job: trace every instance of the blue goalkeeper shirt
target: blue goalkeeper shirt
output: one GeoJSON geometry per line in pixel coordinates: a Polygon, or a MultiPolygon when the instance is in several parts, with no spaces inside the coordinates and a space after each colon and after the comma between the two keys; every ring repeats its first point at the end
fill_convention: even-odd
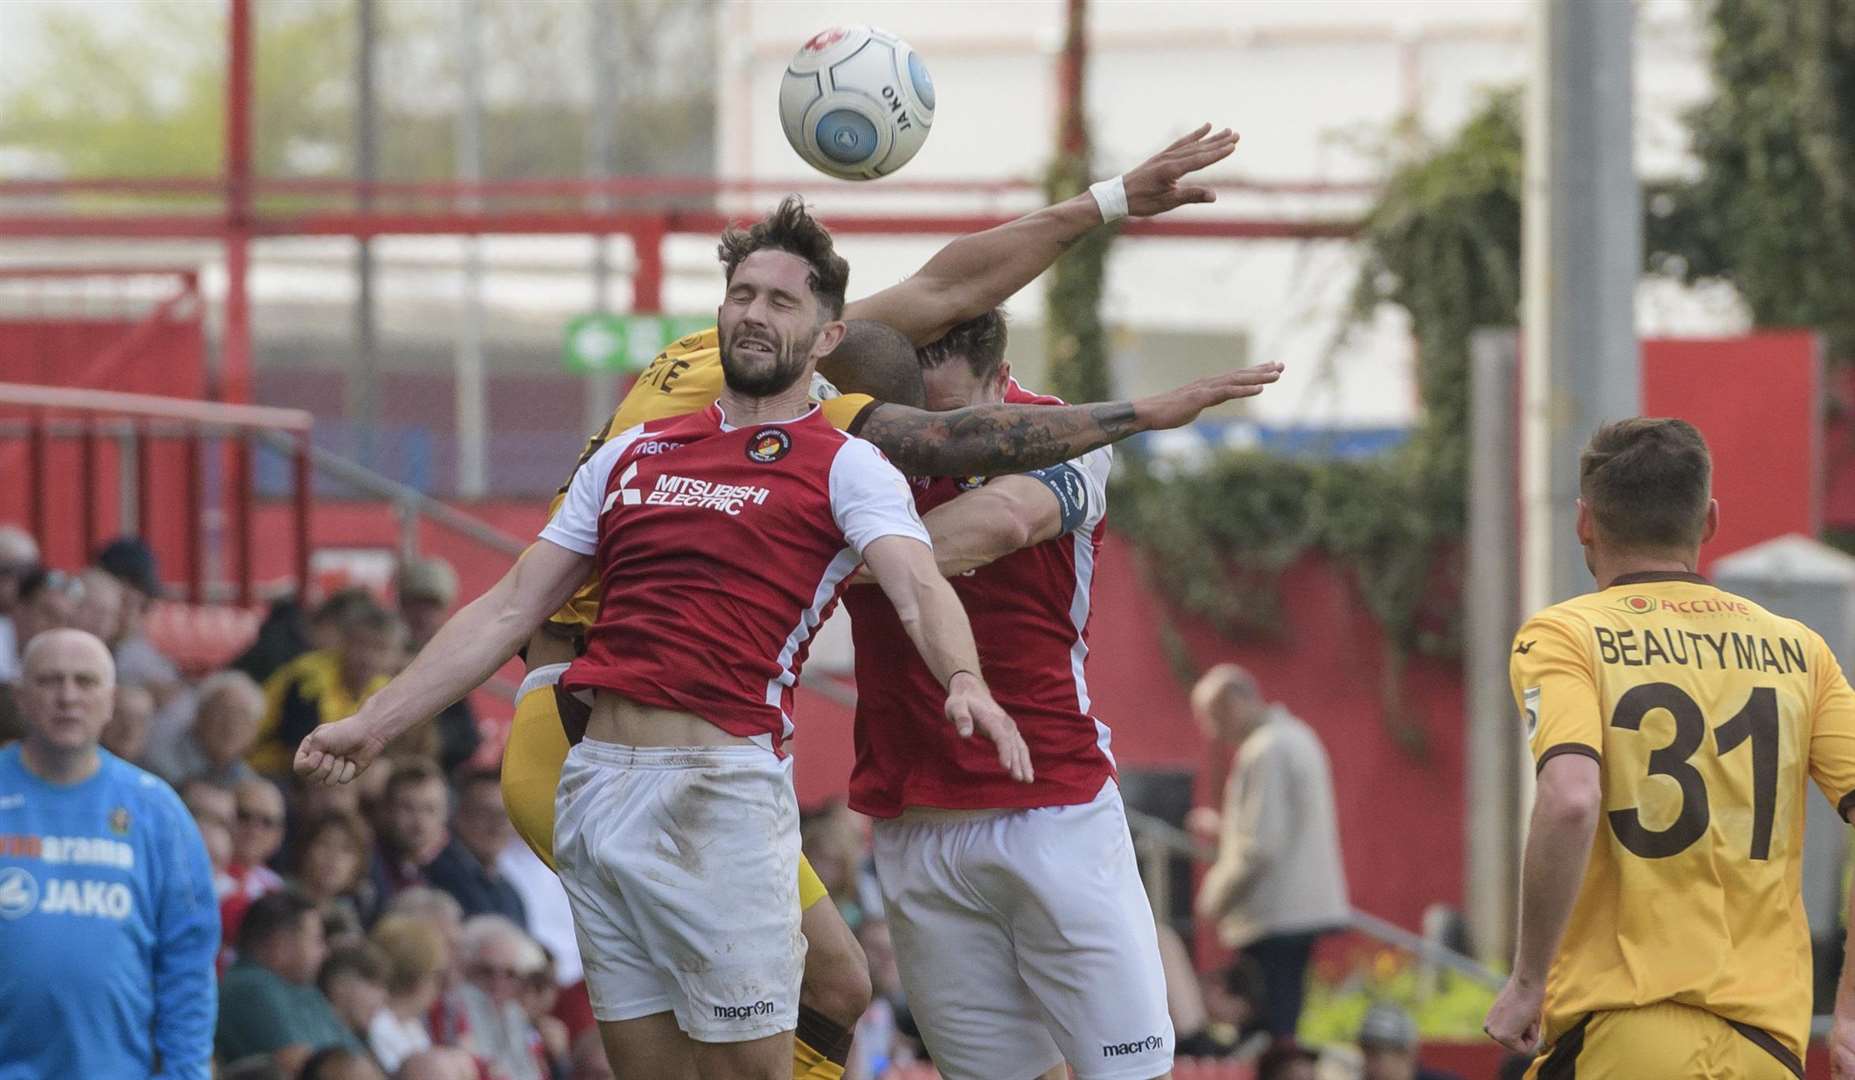
{"type": "Polygon", "coordinates": [[[18,744],[0,751],[0,1080],[37,1080],[54,1077],[208,1080],[217,1008],[214,963],[221,930],[209,861],[199,832],[174,790],[150,774],[100,750],[100,768],[89,778],[71,785],[48,784],[24,767],[18,744]]]}

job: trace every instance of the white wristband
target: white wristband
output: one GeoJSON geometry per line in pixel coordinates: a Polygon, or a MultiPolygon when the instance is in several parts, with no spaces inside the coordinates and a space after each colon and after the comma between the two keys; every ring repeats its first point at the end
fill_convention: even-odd
{"type": "Polygon", "coordinates": [[[1127,217],[1129,211],[1127,198],[1122,176],[1117,176],[1111,179],[1095,183],[1089,189],[1099,208],[1105,224],[1127,217]]]}

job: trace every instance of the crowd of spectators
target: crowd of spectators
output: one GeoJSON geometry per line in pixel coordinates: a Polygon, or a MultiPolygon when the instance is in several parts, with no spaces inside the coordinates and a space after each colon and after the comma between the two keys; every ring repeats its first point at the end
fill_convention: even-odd
{"type": "Polygon", "coordinates": [[[0,743],[20,735],[15,692],[24,645],[37,633],[60,626],[87,630],[109,645],[118,670],[113,715],[100,740],[104,748],[171,783],[198,827],[211,860],[222,925],[216,1058],[222,1078],[322,1080],[587,1080],[610,1077],[586,997],[566,898],[551,872],[516,838],[502,806],[496,760],[484,758],[477,719],[466,701],[407,739],[355,784],[336,788],[300,783],[290,771],[295,744],[314,725],[345,716],[417,653],[457,600],[452,568],[433,559],[401,566],[390,607],[366,589],[340,590],[310,611],[283,600],[271,607],[252,646],[221,670],[183,673],[150,641],[144,628],[149,605],[162,595],[155,559],[145,544],[130,537],[105,546],[86,568],[46,568],[29,534],[0,525],[0,743]]]}
{"type": "MultiPolygon", "coordinates": [[[[457,600],[457,576],[439,560],[412,561],[399,568],[390,608],[366,589],[340,590],[309,611],[283,600],[271,607],[250,647],[222,670],[182,673],[147,637],[146,615],[161,589],[153,555],[133,537],[109,543],[86,568],[46,569],[28,533],[0,525],[0,743],[18,734],[13,688],[25,644],[40,631],[69,625],[107,642],[118,666],[114,711],[101,745],[171,783],[199,828],[212,865],[222,924],[217,1060],[224,1078],[539,1080],[610,1077],[584,988],[567,899],[553,873],[516,838],[502,803],[496,762],[467,700],[398,743],[354,785],[305,785],[289,770],[296,743],[317,725],[347,716],[427,643],[457,600]]],[[[1160,935],[1180,1056],[1248,1059],[1260,1080],[1313,1077],[1321,1055],[1294,1040],[1308,955],[1318,936],[1344,923],[1346,907],[1325,757],[1310,729],[1264,698],[1253,677],[1226,665],[1209,674],[1192,699],[1207,740],[1234,755],[1223,806],[1196,810],[1186,825],[1218,850],[1196,912],[1234,952],[1228,964],[1201,972],[1183,940],[1162,920],[1160,935]]],[[[928,1058],[906,1001],[873,873],[868,822],[837,801],[803,816],[802,847],[867,955],[874,1000],[858,1027],[847,1080],[874,1080],[928,1058]]],[[[1441,1080],[1417,1066],[1417,1027],[1395,1006],[1379,1005],[1367,1017],[1350,1052],[1361,1080],[1441,1080]]]]}

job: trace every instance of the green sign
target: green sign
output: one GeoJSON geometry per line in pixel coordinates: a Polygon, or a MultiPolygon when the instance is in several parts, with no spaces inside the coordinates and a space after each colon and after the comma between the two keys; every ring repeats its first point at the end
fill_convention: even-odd
{"type": "Polygon", "coordinates": [[[586,374],[611,374],[641,371],[670,343],[681,337],[707,328],[713,324],[710,315],[588,314],[573,319],[565,327],[562,361],[569,370],[586,374]]]}

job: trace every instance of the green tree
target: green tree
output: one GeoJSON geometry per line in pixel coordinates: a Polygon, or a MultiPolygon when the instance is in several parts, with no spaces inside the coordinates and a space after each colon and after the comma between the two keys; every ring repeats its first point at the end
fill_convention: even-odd
{"type": "MultiPolygon", "coordinates": [[[[38,28],[41,47],[0,103],[0,147],[40,158],[67,176],[130,177],[217,176],[222,166],[227,25],[224,5],[194,0],[145,0],[121,18],[104,18],[82,5],[47,5],[38,28]]],[[[592,6],[483,0],[481,29],[485,64],[484,175],[490,178],[574,177],[583,173],[589,111],[587,22],[592,6]]],[[[348,176],[353,172],[356,4],[318,0],[265,0],[254,5],[254,165],[261,176],[348,176]]],[[[705,172],[712,166],[713,90],[709,80],[680,79],[658,58],[711,48],[716,7],[713,0],[601,0],[614,25],[615,138],[621,172],[705,172]]],[[[454,6],[381,2],[376,59],[382,179],[431,180],[453,176],[458,73],[454,6]]]]}
{"type": "Polygon", "coordinates": [[[1693,182],[1666,185],[1651,194],[1645,249],[1652,264],[1688,279],[1724,279],[1734,285],[1760,326],[1813,326],[1825,332],[1832,361],[1855,362],[1855,293],[1846,284],[1855,277],[1855,3],[1848,0],[1713,0],[1709,12],[1714,96],[1689,116],[1692,147],[1701,169],[1693,182]]]}
{"type": "MultiPolygon", "coordinates": [[[[1099,312],[1108,255],[1118,228],[1098,228],[1075,242],[1050,271],[1046,293],[1046,325],[1049,380],[1054,394],[1071,401],[1099,401],[1112,397],[1107,333],[1099,312]]],[[[1090,143],[1082,90],[1086,83],[1086,3],[1070,5],[1064,47],[1065,58],[1074,77],[1059,127],[1057,154],[1045,176],[1045,200],[1051,204],[1073,197],[1087,188],[1091,171],[1090,143]]]]}
{"type": "MultiPolygon", "coordinates": [[[[31,73],[0,106],[0,146],[32,152],[55,163],[66,175],[119,177],[210,176],[220,172],[224,145],[225,11],[221,5],[166,1],[135,6],[126,21],[104,20],[80,5],[48,6],[40,24],[44,49],[33,59],[31,73]]],[[[338,90],[350,63],[345,52],[347,9],[337,4],[258,5],[256,21],[254,151],[260,173],[287,173],[292,152],[311,142],[338,142],[348,123],[338,90]]]]}

